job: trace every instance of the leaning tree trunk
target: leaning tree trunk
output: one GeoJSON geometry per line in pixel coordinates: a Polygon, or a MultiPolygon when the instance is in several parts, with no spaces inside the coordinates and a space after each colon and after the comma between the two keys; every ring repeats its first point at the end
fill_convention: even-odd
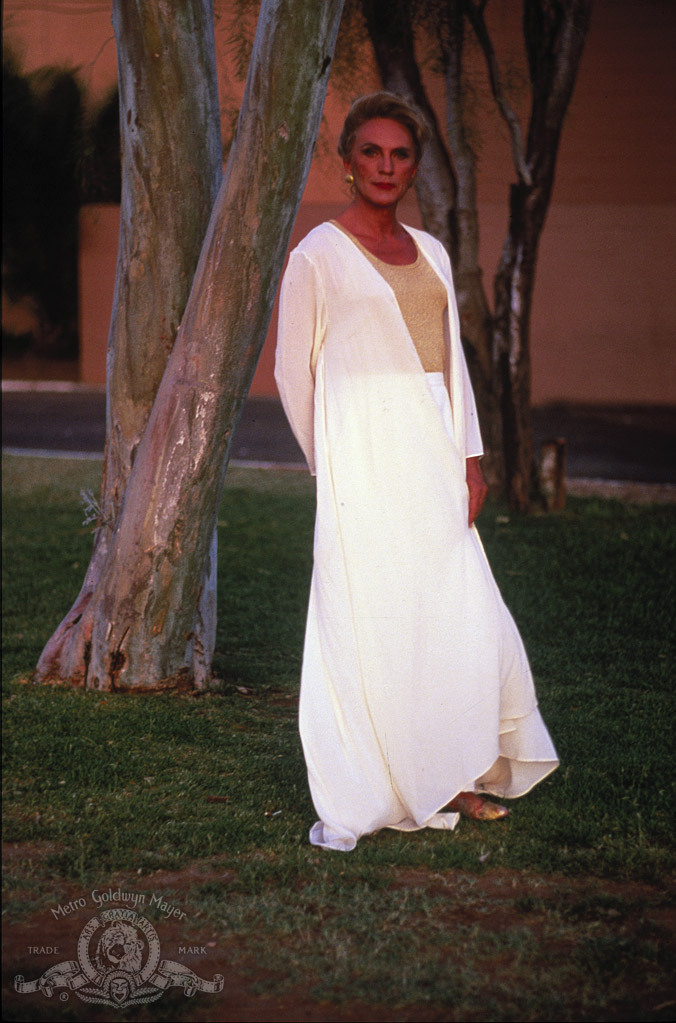
{"type": "Polygon", "coordinates": [[[205,677],[194,672],[195,625],[199,620],[201,595],[231,441],[265,336],[287,244],[305,183],[319,124],[343,1],[267,0],[262,5],[238,128],[221,188],[214,208],[187,307],[130,474],[124,500],[97,587],[82,616],[91,639],[87,653],[87,685],[98,689],[138,690],[183,684],[204,685],[205,677]]]}
{"type": "MultiPolygon", "coordinates": [[[[116,0],[113,15],[117,42],[123,177],[117,275],[107,354],[106,442],[100,508],[92,555],[79,597],[44,649],[35,674],[38,681],[68,681],[77,685],[86,685],[92,618],[83,616],[101,579],[132,466],[184,311],[221,175],[221,150],[212,0],[197,0],[168,6],[160,0],[116,0]]],[[[215,575],[203,586],[203,634],[196,645],[209,649],[215,633],[215,575]]]]}

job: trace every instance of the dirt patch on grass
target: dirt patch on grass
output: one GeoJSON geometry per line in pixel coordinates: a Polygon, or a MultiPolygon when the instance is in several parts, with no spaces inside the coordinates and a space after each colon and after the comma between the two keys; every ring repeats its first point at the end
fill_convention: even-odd
{"type": "MultiPolygon", "coordinates": [[[[10,1020],[118,1020],[122,1018],[203,1021],[439,1021],[499,1019],[571,1019],[646,1020],[673,1019],[676,1013],[673,965],[676,960],[676,888],[587,878],[550,877],[499,870],[476,875],[420,870],[397,870],[388,896],[421,892],[433,908],[435,929],[429,945],[444,939],[438,947],[417,946],[419,955],[435,955],[442,984],[415,1003],[394,988],[384,997],[375,993],[373,1001],[351,998],[350,982],[327,997],[315,952],[317,934],[274,934],[259,926],[246,935],[225,932],[191,904],[191,895],[207,886],[227,900],[238,878],[214,860],[138,878],[117,876],[91,889],[59,883],[35,910],[31,888],[12,893],[10,913],[3,930],[3,1018],[10,1020]],[[57,964],[80,962],[83,929],[96,923],[85,957],[93,963],[98,941],[108,925],[103,911],[120,906],[150,922],[161,950],[160,962],[181,964],[207,983],[222,975],[222,989],[217,993],[199,992],[189,998],[181,987],[168,987],[155,1001],[124,1008],[84,1001],[65,985],[54,989],[50,998],[40,991],[21,993],[14,988],[17,975],[34,982],[57,964]],[[538,1004],[538,991],[549,984],[549,994],[538,1004]],[[286,959],[278,960],[273,951],[283,946],[286,959]],[[295,964],[284,970],[279,962],[295,964]]],[[[43,850],[14,845],[7,848],[8,859],[42,858],[43,850]]],[[[361,965],[357,957],[343,976],[357,977],[361,965]]],[[[408,920],[402,927],[419,927],[424,937],[426,924],[408,920]]],[[[400,970],[410,967],[404,955],[400,970]]]]}

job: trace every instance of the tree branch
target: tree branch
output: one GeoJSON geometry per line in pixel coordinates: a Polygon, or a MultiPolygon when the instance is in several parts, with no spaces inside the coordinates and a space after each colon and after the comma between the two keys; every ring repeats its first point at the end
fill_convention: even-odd
{"type": "Polygon", "coordinates": [[[520,123],[504,92],[501,81],[497,57],[484,18],[486,0],[481,0],[476,6],[473,0],[467,0],[465,10],[485,57],[493,96],[510,133],[514,163],[519,179],[528,186],[532,186],[532,174],[525,158],[522,133],[520,123]]]}

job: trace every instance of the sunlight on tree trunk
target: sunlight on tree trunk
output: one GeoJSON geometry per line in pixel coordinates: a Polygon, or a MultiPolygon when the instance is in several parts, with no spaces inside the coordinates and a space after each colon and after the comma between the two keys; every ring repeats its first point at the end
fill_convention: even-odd
{"type": "MultiPolygon", "coordinates": [[[[194,0],[168,10],[160,0],[132,0],[114,3],[113,18],[117,42],[123,176],[117,275],[107,354],[106,442],[99,520],[92,557],[78,598],[44,649],[35,677],[45,681],[66,680],[78,685],[86,685],[92,621],[85,613],[104,571],[109,545],[118,521],[128,479],[184,310],[212,208],[221,179],[221,153],[212,0],[194,0]]],[[[204,603],[213,602],[214,578],[205,588],[204,603]]],[[[214,624],[205,607],[205,618],[213,632],[214,624]]],[[[208,637],[201,642],[207,647],[214,641],[208,637]]]]}
{"type": "MultiPolygon", "coordinates": [[[[52,670],[42,657],[37,678],[78,682],[97,689],[135,690],[207,684],[212,653],[199,642],[204,581],[208,577],[217,512],[231,441],[265,336],[288,241],[306,179],[320,120],[343,0],[308,3],[303,0],[267,0],[262,4],[243,104],[224,179],[215,204],[185,311],[145,428],[135,446],[120,511],[101,558],[97,578],[75,627],[81,634],[82,657],[66,675],[57,659],[52,670]]],[[[153,37],[140,42],[151,55],[160,51],[153,37]]],[[[136,330],[134,307],[126,309],[132,333],[136,330]]],[[[173,195],[190,207],[192,194],[173,195]]],[[[182,79],[193,87],[194,70],[182,79]]],[[[122,119],[125,133],[135,121],[122,119]]],[[[170,97],[164,99],[169,117],[172,109],[170,97]]],[[[166,59],[180,59],[170,48],[166,59]]]]}

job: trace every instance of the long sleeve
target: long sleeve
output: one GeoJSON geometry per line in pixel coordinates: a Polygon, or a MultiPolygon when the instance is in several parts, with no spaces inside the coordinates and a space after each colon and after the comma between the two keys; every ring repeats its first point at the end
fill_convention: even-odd
{"type": "Polygon", "coordinates": [[[484,452],[475,399],[462,346],[459,318],[452,274],[452,270],[449,257],[443,245],[437,241],[439,255],[449,286],[449,308],[449,321],[455,325],[455,336],[454,355],[459,360],[462,394],[462,406],[464,414],[465,457],[481,456],[484,452]]]}
{"type": "Polygon", "coordinates": [[[463,404],[465,415],[465,435],[466,457],[482,456],[484,452],[475,400],[465,360],[463,354],[463,404]]]}
{"type": "Polygon", "coordinates": [[[314,408],[315,368],[326,326],[325,304],[322,286],[315,266],[305,254],[294,250],[291,254],[281,287],[278,335],[275,369],[275,377],[284,409],[294,434],[302,450],[311,473],[316,474],[314,443],[314,408]]]}

